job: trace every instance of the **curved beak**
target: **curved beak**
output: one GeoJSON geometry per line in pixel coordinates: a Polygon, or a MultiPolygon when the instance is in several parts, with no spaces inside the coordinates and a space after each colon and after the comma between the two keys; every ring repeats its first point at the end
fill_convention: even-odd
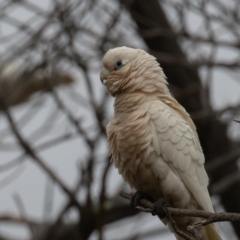
{"type": "Polygon", "coordinates": [[[100,77],[102,84],[104,80],[108,78],[106,77],[108,77],[110,73],[108,69],[104,67],[103,66],[100,73],[100,77]]]}

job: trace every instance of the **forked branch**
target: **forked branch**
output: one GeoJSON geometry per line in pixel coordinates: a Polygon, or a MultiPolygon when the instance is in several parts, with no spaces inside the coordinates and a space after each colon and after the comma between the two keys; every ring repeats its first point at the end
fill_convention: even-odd
{"type": "MultiPolygon", "coordinates": [[[[169,207],[165,207],[165,213],[168,218],[171,222],[176,233],[182,237],[187,240],[198,240],[203,239],[203,238],[197,230],[196,227],[205,226],[212,223],[216,222],[229,221],[239,221],[240,223],[240,214],[236,213],[228,213],[224,212],[216,213],[207,212],[202,210],[196,210],[182,209],[169,207]],[[193,225],[189,225],[188,227],[188,231],[190,232],[193,237],[187,235],[178,229],[176,225],[174,219],[173,221],[172,216],[183,216],[196,217],[203,218],[203,220],[193,225]]],[[[151,212],[152,210],[153,203],[143,198],[140,202],[141,206],[137,207],[138,210],[145,212],[151,212]]],[[[127,199],[131,199],[132,194],[121,192],[120,194],[123,198],[127,199]]]]}

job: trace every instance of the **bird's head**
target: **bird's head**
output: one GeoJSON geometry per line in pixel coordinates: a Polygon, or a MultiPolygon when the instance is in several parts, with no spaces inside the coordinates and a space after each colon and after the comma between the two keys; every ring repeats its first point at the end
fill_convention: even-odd
{"type": "Polygon", "coordinates": [[[157,81],[157,75],[162,76],[165,82],[164,75],[155,58],[143,50],[139,49],[135,49],[127,47],[119,47],[117,48],[111,49],[107,52],[103,58],[103,66],[100,74],[100,78],[102,82],[105,86],[108,92],[113,96],[125,92],[132,92],[137,89],[140,90],[144,90],[144,86],[147,84],[154,85],[157,81]],[[145,79],[150,80],[155,78],[152,84],[145,79]]]}
{"type": "Polygon", "coordinates": [[[119,48],[110,49],[105,55],[103,59],[103,66],[100,74],[100,78],[102,82],[106,87],[107,91],[114,96],[115,95],[120,91],[122,91],[124,81],[129,74],[133,68],[134,62],[138,55],[141,50],[137,49],[134,49],[126,47],[117,47],[119,48]]]}

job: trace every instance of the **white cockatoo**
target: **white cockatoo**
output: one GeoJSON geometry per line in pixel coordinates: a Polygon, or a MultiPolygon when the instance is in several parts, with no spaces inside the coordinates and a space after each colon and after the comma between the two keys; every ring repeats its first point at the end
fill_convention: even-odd
{"type": "MultiPolygon", "coordinates": [[[[126,182],[133,188],[146,194],[156,201],[160,198],[164,198],[174,207],[188,209],[196,209],[214,212],[207,187],[208,183],[208,177],[204,168],[204,157],[195,126],[189,115],[185,110],[171,95],[167,86],[167,81],[162,69],[154,57],[150,55],[144,50],[125,47],[110,49],[103,58],[103,66],[100,75],[101,80],[110,94],[115,97],[114,110],[114,115],[107,127],[107,135],[113,161],[126,182]]],[[[220,240],[221,238],[216,224],[212,224],[198,229],[206,240],[220,240]]],[[[187,233],[187,225],[200,221],[200,218],[180,217],[174,217],[179,229],[187,233]]],[[[165,217],[161,220],[173,231],[171,224],[165,217]]],[[[177,240],[182,238],[175,233],[177,240]]]]}

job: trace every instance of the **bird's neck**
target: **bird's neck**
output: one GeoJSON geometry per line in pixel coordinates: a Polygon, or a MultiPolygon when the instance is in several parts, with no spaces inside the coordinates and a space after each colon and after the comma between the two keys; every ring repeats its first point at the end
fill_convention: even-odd
{"type": "Polygon", "coordinates": [[[129,113],[137,110],[145,100],[145,96],[143,94],[129,93],[121,93],[116,96],[114,104],[115,114],[124,113],[129,113]]]}
{"type": "Polygon", "coordinates": [[[136,90],[136,91],[129,93],[122,93],[117,95],[115,99],[114,107],[115,111],[115,114],[126,113],[137,111],[146,103],[161,98],[160,95],[162,95],[158,92],[144,92],[140,90],[136,90]]]}

